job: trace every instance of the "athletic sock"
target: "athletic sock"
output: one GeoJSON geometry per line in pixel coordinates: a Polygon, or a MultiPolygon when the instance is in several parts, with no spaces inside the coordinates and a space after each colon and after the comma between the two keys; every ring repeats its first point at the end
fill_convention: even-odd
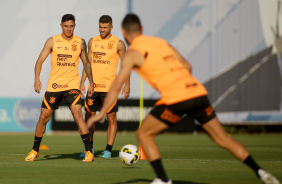
{"type": "Polygon", "coordinates": [[[258,176],[258,170],[262,168],[259,166],[258,165],[253,159],[250,155],[242,162],[244,163],[254,170],[254,171],[258,176]]]}
{"type": "Polygon", "coordinates": [[[93,148],[93,141],[90,141],[91,145],[92,150],[93,148]]]}
{"type": "Polygon", "coordinates": [[[112,145],[107,144],[106,149],[104,150],[108,150],[110,153],[112,150],[112,145]]]}
{"type": "Polygon", "coordinates": [[[91,145],[89,136],[89,132],[88,134],[85,134],[81,135],[81,137],[85,147],[85,151],[91,151],[91,145]]]}
{"type": "Polygon", "coordinates": [[[35,135],[34,141],[33,150],[39,152],[40,142],[41,144],[42,137],[36,137],[35,135]]]}
{"type": "Polygon", "coordinates": [[[166,174],[162,165],[161,159],[156,160],[149,163],[152,165],[152,166],[154,170],[157,175],[158,179],[159,178],[164,182],[168,182],[168,178],[167,178],[166,174]]]}

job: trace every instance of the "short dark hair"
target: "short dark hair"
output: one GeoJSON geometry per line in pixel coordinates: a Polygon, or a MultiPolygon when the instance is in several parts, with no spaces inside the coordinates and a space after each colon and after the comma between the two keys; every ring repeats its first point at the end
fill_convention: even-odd
{"type": "Polygon", "coordinates": [[[75,16],[72,14],[67,14],[63,15],[63,16],[61,20],[61,23],[71,20],[73,20],[75,23],[75,16]]]}
{"type": "Polygon", "coordinates": [[[108,24],[112,25],[112,18],[108,15],[104,15],[100,17],[99,22],[102,23],[110,23],[108,24]]]}
{"type": "Polygon", "coordinates": [[[127,14],[123,20],[122,24],[122,28],[128,33],[139,32],[141,31],[141,24],[140,20],[136,14],[127,14]]]}

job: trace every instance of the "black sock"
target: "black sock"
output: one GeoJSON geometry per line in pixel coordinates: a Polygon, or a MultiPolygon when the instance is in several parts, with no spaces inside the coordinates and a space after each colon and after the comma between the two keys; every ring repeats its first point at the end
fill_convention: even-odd
{"type": "Polygon", "coordinates": [[[253,160],[253,159],[250,155],[242,162],[244,163],[254,170],[254,171],[258,176],[258,170],[262,168],[253,160]]]}
{"type": "Polygon", "coordinates": [[[158,179],[159,178],[164,182],[168,182],[168,178],[167,178],[166,174],[162,165],[161,159],[159,159],[154,161],[153,161],[150,163],[152,166],[154,170],[157,175],[158,179]]]}
{"type": "Polygon", "coordinates": [[[40,145],[42,138],[43,137],[36,137],[35,135],[34,141],[33,150],[38,152],[39,150],[40,145]]]}
{"type": "Polygon", "coordinates": [[[90,141],[91,145],[91,148],[93,148],[93,141],[90,141]]]}
{"type": "Polygon", "coordinates": [[[112,150],[112,145],[107,144],[106,149],[104,150],[108,150],[110,153],[112,150]]]}
{"type": "Polygon", "coordinates": [[[85,147],[85,151],[91,151],[91,145],[89,136],[89,132],[88,134],[85,134],[81,135],[81,137],[83,141],[85,147]]]}

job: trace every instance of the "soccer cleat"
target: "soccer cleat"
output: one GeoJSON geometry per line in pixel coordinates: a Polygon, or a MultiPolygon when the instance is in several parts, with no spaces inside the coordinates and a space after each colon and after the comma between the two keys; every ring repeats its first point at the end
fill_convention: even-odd
{"type": "Polygon", "coordinates": [[[111,152],[107,150],[106,150],[102,152],[104,154],[100,157],[105,158],[111,158],[111,152]]]}
{"type": "MultiPolygon", "coordinates": [[[[84,152],[80,154],[80,158],[84,158],[85,156],[85,152],[84,152]]],[[[92,152],[94,155],[94,149],[92,147],[92,152]]]]}
{"type": "Polygon", "coordinates": [[[172,180],[170,180],[167,182],[162,181],[160,178],[156,178],[149,184],[172,184],[172,180]]]}
{"type": "Polygon", "coordinates": [[[262,169],[259,169],[258,174],[259,177],[261,181],[265,184],[280,184],[280,183],[276,178],[276,177],[272,175],[268,172],[262,169]]]}
{"type": "Polygon", "coordinates": [[[83,160],[81,161],[86,162],[92,162],[94,159],[94,155],[89,151],[85,151],[85,156],[83,160]]]}
{"type": "Polygon", "coordinates": [[[39,152],[32,150],[32,151],[28,153],[28,155],[25,159],[25,161],[35,161],[33,160],[39,156],[39,152]]]}

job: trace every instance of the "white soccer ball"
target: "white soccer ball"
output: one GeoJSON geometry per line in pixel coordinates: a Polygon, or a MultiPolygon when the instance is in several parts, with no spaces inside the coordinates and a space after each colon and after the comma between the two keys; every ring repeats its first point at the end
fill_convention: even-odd
{"type": "Polygon", "coordinates": [[[119,153],[119,156],[121,160],[125,165],[130,165],[128,166],[136,164],[139,160],[140,156],[140,153],[138,147],[132,144],[126,144],[128,145],[124,145],[121,149],[119,153]]]}

